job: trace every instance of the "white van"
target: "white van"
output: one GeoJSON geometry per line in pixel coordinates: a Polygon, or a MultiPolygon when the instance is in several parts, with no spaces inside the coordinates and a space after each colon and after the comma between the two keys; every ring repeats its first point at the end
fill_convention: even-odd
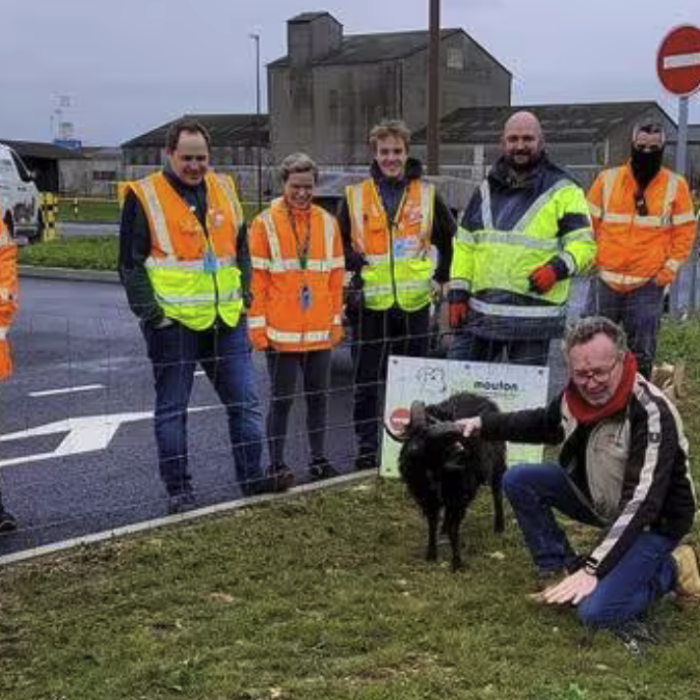
{"type": "Polygon", "coordinates": [[[31,242],[36,240],[41,236],[42,220],[40,206],[40,194],[34,182],[34,176],[25,165],[17,153],[10,147],[0,143],[0,209],[2,217],[11,235],[20,242],[24,239],[31,242]]]}

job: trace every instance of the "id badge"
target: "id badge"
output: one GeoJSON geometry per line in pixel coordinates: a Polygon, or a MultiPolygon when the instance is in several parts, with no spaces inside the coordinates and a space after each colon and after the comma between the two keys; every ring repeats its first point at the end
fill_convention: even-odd
{"type": "Polygon", "coordinates": [[[203,264],[205,272],[210,273],[215,273],[218,268],[218,264],[217,259],[213,252],[209,249],[207,249],[204,258],[203,264]]]}
{"type": "Polygon", "coordinates": [[[415,255],[416,247],[416,241],[412,238],[395,238],[393,244],[393,253],[395,259],[402,259],[412,257],[415,255]]]}
{"type": "Polygon", "coordinates": [[[312,304],[312,295],[310,290],[308,286],[304,285],[300,291],[300,303],[303,310],[305,311],[309,310],[312,304]]]}

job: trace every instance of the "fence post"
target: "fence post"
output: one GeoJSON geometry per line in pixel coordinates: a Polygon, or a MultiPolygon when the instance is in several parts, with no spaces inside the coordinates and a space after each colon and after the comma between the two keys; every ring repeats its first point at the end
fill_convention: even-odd
{"type": "Polygon", "coordinates": [[[79,202],[77,197],[76,196],[73,200],[73,213],[76,220],[78,219],[79,209],[79,202]]]}
{"type": "Polygon", "coordinates": [[[58,239],[56,227],[58,197],[53,193],[42,193],[42,213],[44,225],[42,235],[42,241],[52,241],[58,239]]]}

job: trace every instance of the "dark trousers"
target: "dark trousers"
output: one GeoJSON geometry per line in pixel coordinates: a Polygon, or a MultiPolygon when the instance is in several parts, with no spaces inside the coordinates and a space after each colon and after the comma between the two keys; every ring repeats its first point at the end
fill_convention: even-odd
{"type": "Polygon", "coordinates": [[[327,423],[327,404],[330,381],[330,372],[331,350],[325,350],[305,352],[286,352],[268,351],[266,355],[271,388],[271,396],[267,420],[267,434],[271,464],[284,464],[284,450],[289,414],[295,397],[298,369],[301,369],[307,412],[307,430],[312,460],[323,458],[325,454],[325,442],[327,423]]]}
{"type": "MultiPolygon", "coordinates": [[[[559,464],[546,463],[542,464],[523,464],[510,467],[504,477],[503,488],[511,504],[520,528],[535,564],[541,572],[558,572],[576,562],[577,558],[553,513],[555,509],[572,519],[589,525],[600,526],[600,522],[588,506],[580,500],[563,468],[559,464]]],[[[595,590],[578,605],[577,612],[579,618],[584,624],[594,627],[616,628],[641,615],[653,602],[672,589],[675,583],[675,568],[671,554],[678,542],[654,532],[641,532],[617,564],[606,576],[599,580],[595,590]]]]}
{"type": "Polygon", "coordinates": [[[663,288],[655,284],[653,280],[638,288],[624,293],[613,290],[598,278],[591,283],[585,315],[598,315],[606,317],[623,327],[628,337],[629,346],[637,360],[638,370],[646,379],[650,378],[656,351],[657,335],[663,308],[663,288]]]}
{"type": "Polygon", "coordinates": [[[413,312],[406,312],[395,306],[385,311],[374,311],[361,307],[358,320],[357,335],[354,404],[353,416],[360,454],[374,454],[378,451],[380,431],[380,398],[383,394],[386,377],[387,361],[390,354],[424,358],[428,354],[430,307],[413,312]]]}
{"type": "Polygon", "coordinates": [[[511,364],[543,366],[547,364],[550,343],[550,339],[510,340],[491,339],[479,336],[465,329],[456,332],[448,355],[449,359],[473,361],[478,362],[494,362],[505,361],[511,364]]]}
{"type": "Polygon", "coordinates": [[[169,494],[173,495],[189,489],[187,441],[187,409],[197,362],[201,365],[226,409],[232,451],[239,484],[244,492],[256,481],[263,477],[261,467],[262,437],[262,414],[257,393],[250,345],[247,336],[246,318],[242,317],[238,325],[233,329],[220,321],[205,331],[193,331],[177,323],[158,329],[147,325],[142,327],[153,366],[156,396],[155,419],[155,433],[158,450],[160,475],[169,494]]]}

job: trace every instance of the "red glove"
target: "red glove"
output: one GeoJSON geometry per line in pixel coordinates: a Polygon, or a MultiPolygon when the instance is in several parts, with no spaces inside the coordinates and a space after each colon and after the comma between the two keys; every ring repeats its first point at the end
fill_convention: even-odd
{"type": "Polygon", "coordinates": [[[544,294],[550,290],[558,281],[558,277],[556,269],[550,264],[546,264],[536,269],[529,277],[530,291],[536,292],[540,294],[544,294]]]}
{"type": "Polygon", "coordinates": [[[451,329],[457,329],[465,324],[469,310],[469,305],[468,301],[464,300],[463,301],[449,302],[449,321],[451,329]]]}

